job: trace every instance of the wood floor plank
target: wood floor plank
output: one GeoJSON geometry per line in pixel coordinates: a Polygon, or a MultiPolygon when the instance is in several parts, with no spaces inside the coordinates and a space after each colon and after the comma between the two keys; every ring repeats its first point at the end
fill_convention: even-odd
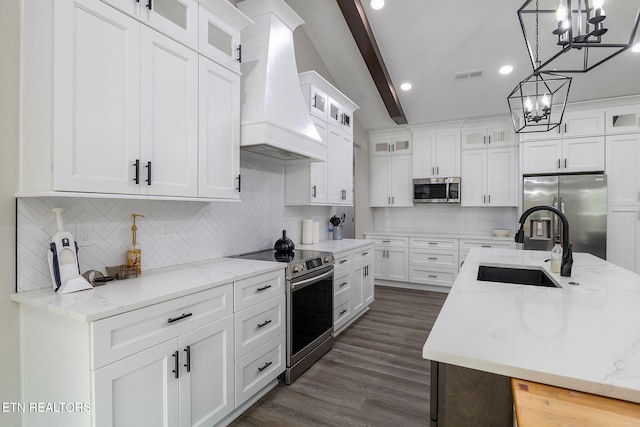
{"type": "Polygon", "coordinates": [[[291,385],[279,385],[256,403],[230,425],[235,427],[270,426],[428,426],[430,366],[429,361],[422,359],[422,347],[446,298],[446,294],[434,292],[375,286],[375,299],[367,313],[337,337],[333,349],[307,371],[291,385]]]}

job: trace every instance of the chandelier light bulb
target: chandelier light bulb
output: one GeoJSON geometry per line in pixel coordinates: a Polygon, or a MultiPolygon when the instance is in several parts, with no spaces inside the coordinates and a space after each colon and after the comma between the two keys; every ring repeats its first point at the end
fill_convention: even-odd
{"type": "Polygon", "coordinates": [[[548,108],[550,106],[550,102],[549,98],[546,93],[545,93],[542,98],[542,102],[543,108],[548,108]]]}
{"type": "Polygon", "coordinates": [[[555,15],[558,22],[562,22],[566,21],[568,16],[568,12],[566,6],[565,6],[563,1],[561,1],[555,15]]]}
{"type": "Polygon", "coordinates": [[[596,9],[602,9],[604,4],[605,0],[594,0],[593,4],[593,8],[596,9]]]}
{"type": "Polygon", "coordinates": [[[526,113],[530,113],[532,111],[533,107],[532,101],[531,101],[530,97],[527,97],[524,103],[524,108],[526,113]]]}

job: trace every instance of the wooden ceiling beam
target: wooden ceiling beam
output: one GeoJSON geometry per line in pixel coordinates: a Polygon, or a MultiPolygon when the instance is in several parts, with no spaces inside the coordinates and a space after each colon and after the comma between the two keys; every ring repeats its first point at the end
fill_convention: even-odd
{"type": "Polygon", "coordinates": [[[390,116],[399,125],[408,123],[396,91],[376,42],[374,35],[371,29],[363,7],[360,0],[336,0],[371,75],[390,116]]]}

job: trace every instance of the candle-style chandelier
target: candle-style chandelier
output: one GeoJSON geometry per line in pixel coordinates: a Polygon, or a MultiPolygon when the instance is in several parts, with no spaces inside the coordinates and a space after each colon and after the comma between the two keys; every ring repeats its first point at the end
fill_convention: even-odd
{"type": "Polygon", "coordinates": [[[605,0],[526,0],[518,10],[518,16],[533,68],[537,71],[548,71],[560,73],[586,72],[632,47],[640,21],[640,0],[608,0],[607,8],[611,13],[605,12],[605,0]],[[534,24],[536,29],[536,50],[534,51],[531,38],[534,24]]]}
{"type": "MultiPolygon", "coordinates": [[[[535,60],[533,64],[533,73],[518,84],[514,90],[510,93],[507,99],[514,128],[516,133],[546,132],[556,128],[561,125],[571,83],[571,77],[563,76],[554,72],[540,71],[539,50],[539,26],[540,16],[536,14],[535,31],[535,60]]],[[[536,9],[540,1],[536,0],[536,9]]]]}

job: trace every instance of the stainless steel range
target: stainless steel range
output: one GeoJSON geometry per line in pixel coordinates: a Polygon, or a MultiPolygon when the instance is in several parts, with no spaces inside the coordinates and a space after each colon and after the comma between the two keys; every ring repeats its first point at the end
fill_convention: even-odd
{"type": "Polygon", "coordinates": [[[274,261],[286,263],[287,341],[285,383],[290,384],[333,347],[333,281],[334,259],[331,253],[305,250],[294,250],[286,252],[280,252],[272,250],[265,250],[233,256],[237,258],[268,261],[274,261]]]}

